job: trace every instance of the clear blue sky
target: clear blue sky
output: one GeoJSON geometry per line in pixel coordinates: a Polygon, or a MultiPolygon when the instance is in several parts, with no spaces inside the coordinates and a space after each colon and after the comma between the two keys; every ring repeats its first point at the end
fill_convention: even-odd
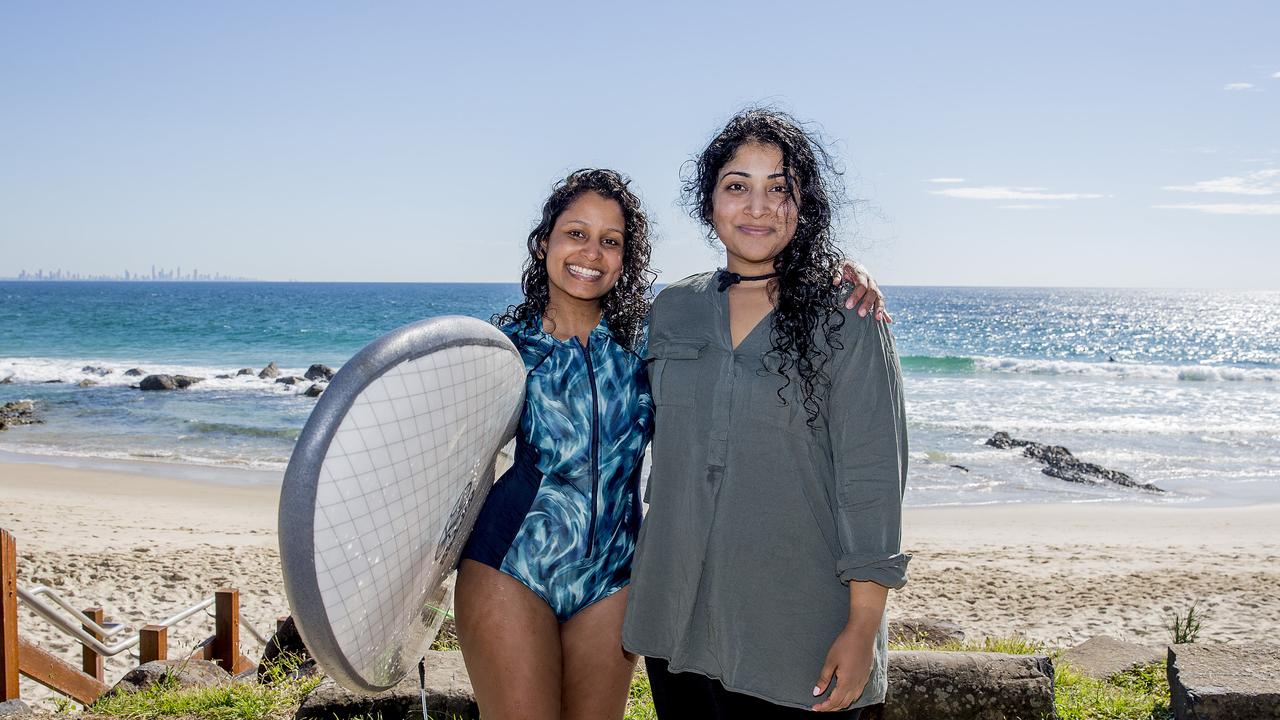
{"type": "Polygon", "coordinates": [[[733,111],[750,102],[770,101],[821,125],[848,167],[849,193],[865,201],[842,228],[848,249],[888,284],[1280,287],[1280,4],[1272,2],[878,3],[331,3],[13,2],[0,3],[0,277],[39,267],[98,273],[147,270],[154,264],[268,279],[403,281],[509,281],[517,278],[525,237],[551,182],[577,166],[609,166],[631,174],[661,229],[655,260],[665,282],[716,266],[718,258],[677,204],[680,166],[733,111]]]}

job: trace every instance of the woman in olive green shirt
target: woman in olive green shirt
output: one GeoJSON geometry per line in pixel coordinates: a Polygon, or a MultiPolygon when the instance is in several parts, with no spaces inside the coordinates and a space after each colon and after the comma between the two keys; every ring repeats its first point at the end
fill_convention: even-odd
{"type": "Polygon", "coordinates": [[[701,155],[686,189],[694,213],[725,246],[728,269],[676,282],[659,295],[651,311],[648,352],[656,415],[647,514],[638,542],[623,636],[626,649],[645,655],[659,717],[787,717],[822,710],[857,718],[858,708],[882,701],[886,686],[884,609],[887,590],[905,584],[907,559],[900,551],[901,499],[905,481],[907,447],[900,373],[892,337],[883,321],[842,310],[829,279],[841,260],[831,236],[835,176],[823,150],[792,118],[773,110],[748,110],[734,117],[701,155]]]}

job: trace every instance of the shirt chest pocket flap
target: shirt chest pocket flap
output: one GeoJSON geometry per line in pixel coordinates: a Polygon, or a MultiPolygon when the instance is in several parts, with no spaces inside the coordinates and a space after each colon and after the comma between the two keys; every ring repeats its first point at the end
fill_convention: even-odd
{"type": "Polygon", "coordinates": [[[703,355],[706,341],[667,340],[659,342],[651,342],[645,359],[648,367],[650,386],[656,405],[674,405],[693,406],[699,385],[698,376],[702,365],[698,361],[703,355]]]}

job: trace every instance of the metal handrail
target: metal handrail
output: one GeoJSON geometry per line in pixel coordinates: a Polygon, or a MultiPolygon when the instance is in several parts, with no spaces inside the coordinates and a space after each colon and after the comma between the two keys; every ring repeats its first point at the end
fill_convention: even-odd
{"type": "MultiPolygon", "coordinates": [[[[72,636],[97,653],[104,656],[113,656],[138,644],[140,640],[140,635],[134,635],[113,645],[106,645],[88,631],[70,622],[60,615],[49,605],[40,599],[39,595],[46,595],[59,605],[85,624],[91,626],[95,632],[102,631],[109,637],[121,633],[126,627],[122,625],[107,629],[97,624],[58,595],[56,591],[44,585],[40,585],[28,590],[18,587],[18,596],[38,614],[67,634],[72,636]]],[[[163,627],[170,627],[213,605],[216,597],[211,596],[156,624],[163,627]]]]}
{"type": "MultiPolygon", "coordinates": [[[[123,623],[109,623],[105,625],[101,625],[63,598],[53,589],[44,585],[38,585],[26,591],[24,599],[30,602],[32,597],[45,595],[86,626],[93,632],[101,635],[105,640],[128,629],[123,623]]],[[[19,587],[19,593],[24,592],[19,587]]]]}

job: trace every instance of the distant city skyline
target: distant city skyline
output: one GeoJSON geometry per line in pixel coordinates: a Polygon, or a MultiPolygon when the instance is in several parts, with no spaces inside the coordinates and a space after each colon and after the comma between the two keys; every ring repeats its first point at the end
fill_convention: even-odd
{"type": "Polygon", "coordinates": [[[1280,4],[1256,0],[1212,4],[1086,0],[1067,4],[1002,2],[881,4],[834,2],[651,3],[584,7],[543,4],[167,4],[120,4],[0,3],[0,108],[0,180],[0,277],[60,266],[85,275],[113,275],[175,257],[209,274],[285,281],[516,282],[526,256],[525,239],[553,182],[579,166],[613,167],[630,175],[657,227],[652,263],[663,283],[716,267],[723,257],[680,202],[681,170],[734,111],[755,102],[778,105],[819,128],[844,168],[851,205],[836,235],[885,285],[1280,288],[1280,76],[1280,4]]]}
{"type": "Polygon", "coordinates": [[[255,281],[255,278],[223,275],[219,272],[201,274],[197,268],[193,268],[189,273],[183,274],[180,264],[171,270],[152,265],[148,272],[134,272],[126,269],[119,273],[84,273],[55,267],[47,272],[41,267],[32,272],[24,268],[14,276],[0,278],[6,280],[29,281],[116,281],[122,282],[141,281],[159,282],[164,281],[198,282],[205,281],[255,281]]]}

